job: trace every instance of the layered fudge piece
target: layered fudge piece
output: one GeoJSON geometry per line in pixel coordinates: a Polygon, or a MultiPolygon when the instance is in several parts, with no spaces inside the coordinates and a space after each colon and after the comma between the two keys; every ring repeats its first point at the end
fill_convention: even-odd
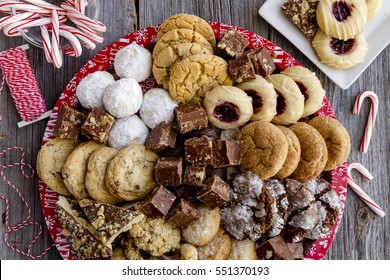
{"type": "Polygon", "coordinates": [[[144,213],[148,215],[161,218],[165,217],[172,206],[176,198],[176,196],[166,188],[162,185],[160,185],[150,193],[142,204],[141,208],[144,213]]]}
{"type": "Polygon", "coordinates": [[[272,238],[261,244],[256,250],[258,256],[260,260],[293,260],[296,258],[295,257],[285,241],[279,236],[272,238]]]}
{"type": "Polygon", "coordinates": [[[183,165],[183,159],[180,157],[160,157],[157,161],[154,168],[154,173],[157,183],[161,184],[165,186],[177,186],[181,185],[182,181],[183,165]]]}
{"type": "Polygon", "coordinates": [[[115,118],[109,114],[97,108],[93,108],[81,128],[81,133],[91,140],[102,143],[107,144],[108,140],[108,133],[112,127],[115,121],[115,118]]]}
{"type": "Polygon", "coordinates": [[[272,74],[276,67],[274,63],[273,59],[269,51],[264,47],[259,47],[261,48],[257,48],[249,50],[245,53],[251,60],[256,73],[264,77],[265,78],[272,74]]]}
{"type": "Polygon", "coordinates": [[[173,126],[166,122],[162,122],[155,127],[155,128],[151,130],[146,140],[146,147],[151,150],[159,154],[169,151],[172,151],[175,147],[177,135],[177,129],[173,127],[173,126]]]}
{"type": "Polygon", "coordinates": [[[79,135],[81,127],[84,122],[86,118],[86,115],[70,107],[66,104],[62,102],[58,115],[57,121],[53,132],[57,137],[62,138],[73,139],[77,139],[79,135]]]}
{"type": "Polygon", "coordinates": [[[135,224],[139,222],[144,218],[144,214],[131,210],[122,208],[114,205],[103,203],[89,199],[83,199],[79,201],[80,207],[91,224],[98,232],[101,241],[106,244],[111,244],[115,239],[118,236],[122,233],[127,231],[135,224]]]}
{"type": "Polygon", "coordinates": [[[208,119],[205,111],[201,105],[197,104],[183,104],[175,108],[175,115],[180,134],[183,134],[195,130],[199,130],[208,126],[208,119]]]}
{"type": "Polygon", "coordinates": [[[228,201],[230,197],[230,191],[229,187],[226,182],[222,180],[219,176],[215,175],[211,178],[207,179],[205,183],[202,187],[197,194],[197,199],[207,205],[210,209],[214,209],[218,207],[228,201]]]}
{"type": "Polygon", "coordinates": [[[185,158],[186,162],[195,165],[210,165],[213,163],[212,148],[212,142],[209,137],[205,136],[200,137],[194,137],[189,139],[185,141],[184,145],[185,151],[185,158]]]}
{"type": "Polygon", "coordinates": [[[240,145],[238,141],[234,140],[217,140],[213,142],[213,166],[216,168],[222,168],[232,166],[239,165],[241,161],[240,150],[240,145]]]}
{"type": "Polygon", "coordinates": [[[310,41],[312,41],[316,32],[319,28],[317,23],[316,16],[316,12],[319,0],[287,0],[282,6],[282,10],[286,15],[303,33],[310,41]]]}
{"type": "Polygon", "coordinates": [[[247,54],[244,54],[232,60],[230,60],[228,65],[228,69],[233,81],[236,83],[241,83],[250,80],[255,79],[255,70],[252,62],[250,58],[247,54]]]}
{"type": "Polygon", "coordinates": [[[233,28],[229,28],[228,30],[223,33],[219,42],[217,45],[217,50],[218,54],[224,57],[231,58],[235,58],[239,56],[244,52],[245,48],[249,45],[249,41],[242,36],[238,31],[233,28]]]}
{"type": "Polygon", "coordinates": [[[170,223],[180,228],[187,226],[197,219],[199,215],[198,211],[196,206],[190,202],[184,199],[179,199],[178,203],[177,203],[174,207],[168,214],[166,220],[170,223]]]}
{"type": "Polygon", "coordinates": [[[206,177],[206,166],[193,166],[187,165],[185,169],[183,181],[183,184],[193,186],[202,186],[206,177]]]}

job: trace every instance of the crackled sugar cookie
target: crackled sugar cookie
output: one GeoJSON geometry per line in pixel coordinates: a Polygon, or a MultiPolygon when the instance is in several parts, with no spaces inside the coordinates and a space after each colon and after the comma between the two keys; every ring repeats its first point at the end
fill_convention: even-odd
{"type": "Polygon", "coordinates": [[[179,103],[183,103],[188,102],[197,103],[201,102],[206,93],[213,88],[219,85],[232,85],[232,81],[228,72],[228,65],[226,61],[218,56],[204,54],[206,55],[193,55],[186,58],[177,63],[173,68],[171,72],[169,84],[169,91],[172,99],[179,103]]]}
{"type": "Polygon", "coordinates": [[[218,86],[206,93],[203,103],[209,122],[216,127],[223,129],[232,129],[237,128],[247,123],[253,114],[252,101],[250,97],[242,90],[233,86],[218,86]]]}
{"type": "Polygon", "coordinates": [[[333,38],[327,35],[322,31],[318,30],[313,40],[312,44],[321,62],[326,65],[338,69],[348,69],[353,67],[363,62],[368,49],[367,43],[363,33],[359,34],[354,38],[346,40],[346,41],[333,38]]]}
{"type": "Polygon", "coordinates": [[[304,109],[302,117],[306,117],[314,113],[321,108],[323,99],[325,95],[325,90],[324,90],[320,81],[315,73],[304,67],[300,66],[293,66],[286,69],[281,73],[293,79],[296,83],[300,89],[305,98],[304,105],[304,109]]]}
{"type": "Polygon", "coordinates": [[[252,121],[260,120],[268,122],[271,122],[277,113],[277,95],[272,84],[268,82],[263,77],[259,75],[255,75],[255,79],[242,83],[241,83],[236,86],[246,92],[252,99],[253,114],[251,118],[252,121]]]}
{"type": "Polygon", "coordinates": [[[275,90],[278,95],[277,102],[277,113],[272,122],[276,124],[284,125],[288,125],[297,122],[302,116],[304,109],[304,97],[301,92],[298,86],[293,79],[285,75],[281,74],[273,74],[266,79],[273,84],[275,90]]]}
{"type": "Polygon", "coordinates": [[[346,40],[353,38],[362,32],[367,21],[367,3],[363,0],[345,0],[341,1],[331,0],[321,0],[318,5],[316,15],[317,21],[320,28],[326,34],[337,39],[346,40]]]}
{"type": "Polygon", "coordinates": [[[164,34],[173,29],[178,29],[183,28],[193,30],[197,32],[207,39],[211,46],[215,48],[216,42],[214,33],[210,25],[203,19],[197,16],[183,13],[181,14],[177,14],[172,16],[167,19],[161,24],[160,29],[157,35],[157,42],[164,34]]]}

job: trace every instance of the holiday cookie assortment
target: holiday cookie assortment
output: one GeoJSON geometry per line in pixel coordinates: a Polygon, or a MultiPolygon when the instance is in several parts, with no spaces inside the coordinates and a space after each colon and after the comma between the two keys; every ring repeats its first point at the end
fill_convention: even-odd
{"type": "Polygon", "coordinates": [[[382,0],[287,0],[282,6],[282,10],[289,19],[296,25],[312,44],[313,47],[322,63],[330,67],[338,69],[349,69],[363,62],[368,49],[368,45],[365,37],[363,31],[367,21],[375,17],[382,4],[382,0]]]}
{"type": "Polygon", "coordinates": [[[62,102],[54,129],[55,138],[42,145],[37,158],[37,172],[47,187],[59,194],[56,211],[63,233],[67,238],[74,258],[88,259],[302,259],[313,242],[329,234],[341,210],[341,201],[324,174],[344,163],[349,155],[350,143],[348,132],[336,119],[315,114],[322,104],[325,92],[315,73],[301,66],[292,66],[283,70],[276,67],[271,53],[264,47],[248,49],[249,41],[238,31],[231,27],[217,38],[208,22],[194,15],[178,14],[167,19],[160,27],[154,49],[150,50],[133,42],[116,53],[112,71],[96,71],[84,77],[77,86],[76,95],[80,105],[72,107],[62,102]],[[140,83],[152,75],[160,86],[143,92],[140,83]]]}

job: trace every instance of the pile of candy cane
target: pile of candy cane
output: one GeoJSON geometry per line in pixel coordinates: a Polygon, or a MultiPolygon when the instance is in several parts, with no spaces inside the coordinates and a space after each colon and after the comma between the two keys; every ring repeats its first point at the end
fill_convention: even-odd
{"type": "Polygon", "coordinates": [[[77,57],[81,55],[83,46],[89,49],[94,49],[97,43],[103,43],[103,38],[101,33],[106,31],[106,27],[103,23],[92,20],[85,15],[85,9],[88,4],[88,0],[65,0],[59,7],[42,0],[32,0],[16,1],[0,0],[0,12],[8,15],[0,19],[0,30],[3,30],[4,34],[8,36],[20,36],[20,30],[33,27],[39,27],[41,31],[43,47],[47,61],[52,64],[57,68],[62,67],[63,56],[62,52],[70,56],[77,57]],[[63,50],[60,45],[60,35],[69,41],[70,45],[63,50]],[[74,27],[64,23],[68,20],[74,24],[74,27]],[[16,14],[11,14],[12,10],[15,10],[16,14]]]}
{"type": "MultiPolygon", "coordinates": [[[[369,98],[371,101],[371,106],[369,115],[365,131],[361,143],[360,151],[363,153],[366,153],[371,139],[374,126],[376,118],[378,111],[378,104],[379,104],[377,95],[371,91],[364,91],[357,96],[354,106],[353,111],[355,115],[359,114],[362,104],[365,98],[369,98]]],[[[347,173],[348,184],[355,192],[375,213],[381,217],[385,217],[385,211],[369,197],[353,179],[351,175],[353,169],[355,169],[360,173],[361,173],[366,180],[371,181],[373,178],[372,174],[362,165],[356,162],[352,162],[348,164],[347,173]]]]}

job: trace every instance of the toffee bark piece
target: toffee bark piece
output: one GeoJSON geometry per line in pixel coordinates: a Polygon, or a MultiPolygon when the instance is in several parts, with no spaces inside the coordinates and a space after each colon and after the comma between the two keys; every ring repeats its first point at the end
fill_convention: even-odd
{"type": "Polygon", "coordinates": [[[87,137],[88,139],[93,140],[97,142],[107,144],[108,140],[108,133],[112,127],[115,121],[115,118],[109,114],[97,108],[93,108],[81,128],[81,133],[87,137]]]}
{"type": "Polygon", "coordinates": [[[186,140],[184,145],[185,151],[185,158],[186,162],[195,165],[210,165],[213,163],[212,148],[212,142],[209,137],[205,136],[200,137],[194,137],[186,140]]]}
{"type": "Polygon", "coordinates": [[[208,119],[205,111],[201,105],[197,104],[183,104],[175,108],[175,115],[180,134],[184,134],[193,130],[199,130],[203,128],[208,128],[208,119]]]}
{"type": "Polygon", "coordinates": [[[241,161],[240,150],[240,145],[238,141],[236,140],[217,140],[213,142],[213,166],[216,168],[222,168],[232,166],[239,165],[241,161]]]}
{"type": "Polygon", "coordinates": [[[229,28],[228,30],[223,33],[221,38],[217,46],[217,52],[222,56],[230,58],[235,58],[239,56],[244,52],[245,48],[249,45],[249,41],[245,38],[237,31],[233,28],[229,28]]]}
{"type": "Polygon", "coordinates": [[[176,196],[166,188],[161,185],[151,192],[143,203],[141,207],[142,211],[146,214],[151,216],[163,218],[165,217],[172,206],[176,198],[176,196]]]}
{"type": "Polygon", "coordinates": [[[192,186],[202,186],[204,181],[206,177],[206,166],[188,166],[190,165],[186,166],[184,174],[183,183],[184,184],[192,186]]]}
{"type": "Polygon", "coordinates": [[[110,244],[122,233],[127,231],[135,224],[139,222],[144,218],[143,214],[138,212],[126,209],[113,205],[99,202],[94,200],[88,199],[83,199],[79,201],[80,207],[91,224],[98,232],[100,240],[105,244],[110,244]]]}
{"type": "Polygon", "coordinates": [[[57,120],[54,129],[53,134],[59,138],[76,139],[78,138],[82,124],[83,124],[87,116],[84,114],[70,107],[66,103],[62,103],[59,111],[57,120]]]}
{"type": "Polygon", "coordinates": [[[184,199],[180,199],[179,201],[174,207],[168,214],[166,220],[170,223],[180,228],[187,226],[197,219],[198,217],[198,211],[196,206],[190,202],[184,199]]]}
{"type": "Polygon", "coordinates": [[[272,57],[270,53],[265,47],[260,47],[262,48],[258,48],[252,49],[250,50],[245,53],[251,60],[256,73],[264,77],[265,78],[272,74],[276,67],[273,61],[272,57]]]}
{"type": "Polygon", "coordinates": [[[294,260],[295,258],[292,252],[287,245],[287,243],[279,236],[272,238],[265,242],[260,245],[256,250],[258,256],[260,260],[294,260]]]}
{"type": "Polygon", "coordinates": [[[151,130],[146,140],[146,147],[151,150],[158,154],[160,154],[169,151],[173,151],[176,143],[177,133],[177,129],[172,126],[166,122],[162,122],[155,127],[155,128],[151,130]]]}
{"type": "Polygon", "coordinates": [[[233,81],[236,83],[240,83],[254,79],[255,79],[255,70],[252,61],[248,55],[244,53],[244,54],[234,59],[229,61],[228,69],[233,81]]]}
{"type": "Polygon", "coordinates": [[[220,206],[229,200],[230,196],[230,189],[226,182],[216,175],[211,178],[207,179],[204,185],[199,191],[197,195],[197,199],[207,205],[210,209],[214,209],[220,206]]]}
{"type": "Polygon", "coordinates": [[[182,180],[183,166],[183,162],[182,158],[178,157],[160,157],[157,161],[154,169],[154,173],[156,181],[161,184],[165,186],[178,186],[181,184],[182,180]]]}

